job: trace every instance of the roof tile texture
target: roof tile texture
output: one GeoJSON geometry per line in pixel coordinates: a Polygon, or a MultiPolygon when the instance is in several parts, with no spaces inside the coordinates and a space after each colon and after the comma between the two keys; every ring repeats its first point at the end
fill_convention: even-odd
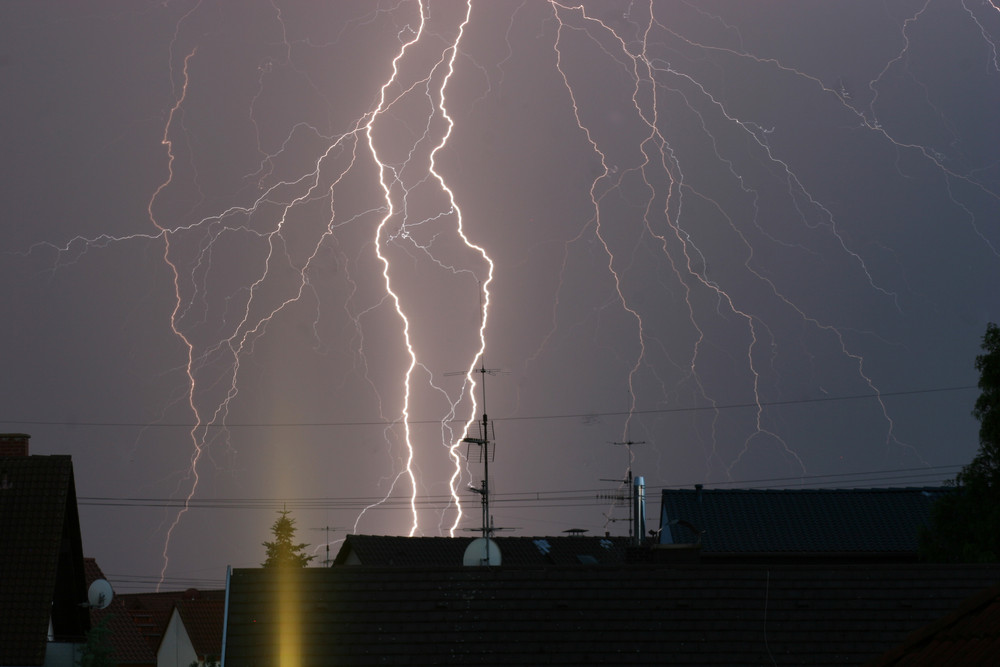
{"type": "Polygon", "coordinates": [[[45,655],[47,630],[56,587],[57,569],[64,524],[71,493],[73,509],[75,505],[72,462],[69,456],[16,456],[0,458],[0,578],[3,586],[0,601],[0,664],[42,664],[45,655]]]}
{"type": "Polygon", "coordinates": [[[233,667],[267,664],[276,649],[275,641],[283,619],[299,617],[304,667],[342,662],[353,664],[780,664],[859,664],[899,643],[914,629],[952,611],[967,596],[1000,580],[1000,566],[946,566],[903,564],[836,566],[796,565],[762,566],[632,566],[455,568],[370,567],[311,568],[297,571],[290,582],[271,569],[232,571],[226,664],[233,667]],[[299,600],[289,608],[282,600],[299,600]]]}

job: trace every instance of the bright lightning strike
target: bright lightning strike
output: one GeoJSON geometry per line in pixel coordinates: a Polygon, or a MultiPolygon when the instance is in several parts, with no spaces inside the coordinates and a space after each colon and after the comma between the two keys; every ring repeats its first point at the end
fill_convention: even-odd
{"type": "Polygon", "coordinates": [[[767,4],[556,0],[534,3],[420,0],[318,4],[279,0],[230,6],[195,1],[141,5],[124,15],[68,6],[60,22],[27,4],[46,34],[6,35],[13,54],[0,62],[25,91],[41,80],[70,97],[11,95],[5,206],[15,224],[4,226],[12,330],[11,386],[25,387],[5,402],[25,420],[93,424],[70,433],[109,468],[110,497],[169,496],[178,503],[149,521],[142,560],[163,580],[201,565],[195,551],[251,566],[271,516],[223,520],[194,509],[208,497],[259,499],[300,512],[299,526],[344,525],[356,532],[453,535],[475,526],[463,500],[478,471],[460,444],[487,410],[502,437],[490,486],[535,498],[531,511],[494,503],[498,525],[531,534],[606,528],[592,490],[621,467],[613,442],[644,441],[629,464],[653,486],[722,483],[958,463],[941,446],[969,428],[967,397],[905,392],[966,385],[982,324],[1000,320],[992,290],[1000,270],[1000,140],[993,117],[1000,104],[998,4],[910,0],[875,8],[864,2],[767,4]],[[485,357],[512,375],[489,386],[490,406],[480,405],[485,357]],[[62,58],[74,78],[49,68],[58,37],[82,57],[62,58]],[[575,503],[546,502],[552,490],[578,490],[575,503]]]}

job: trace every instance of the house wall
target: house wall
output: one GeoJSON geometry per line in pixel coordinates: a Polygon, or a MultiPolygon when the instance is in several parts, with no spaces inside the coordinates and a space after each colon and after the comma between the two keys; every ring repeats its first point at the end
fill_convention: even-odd
{"type": "Polygon", "coordinates": [[[46,646],[45,658],[43,663],[43,667],[78,667],[78,663],[82,648],[82,644],[67,642],[59,642],[49,641],[46,646]]]}
{"type": "Polygon", "coordinates": [[[188,667],[193,663],[199,663],[198,658],[178,612],[175,607],[162,638],[157,655],[157,667],[188,667]]]}

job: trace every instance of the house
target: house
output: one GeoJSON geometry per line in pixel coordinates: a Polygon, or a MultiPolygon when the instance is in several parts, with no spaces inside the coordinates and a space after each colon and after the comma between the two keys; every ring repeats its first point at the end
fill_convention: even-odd
{"type": "Polygon", "coordinates": [[[393,565],[292,569],[235,569],[229,574],[223,657],[225,667],[247,667],[288,662],[307,667],[322,665],[486,664],[507,665],[567,664],[786,665],[817,664],[858,665],[901,643],[913,630],[953,611],[967,597],[1000,581],[1000,565],[943,565],[879,562],[838,564],[774,563],[723,563],[512,566],[486,567],[393,565]]]}
{"type": "Polygon", "coordinates": [[[0,434],[0,609],[0,665],[75,665],[90,624],[86,603],[87,599],[81,537],[72,462],[68,455],[29,456],[29,434],[0,434]]]}
{"type": "Polygon", "coordinates": [[[291,570],[235,569],[229,576],[223,654],[226,667],[250,667],[292,658],[304,667],[325,664],[718,664],[859,665],[897,646],[918,628],[954,612],[964,599],[1000,582],[1000,564],[931,564],[917,562],[917,536],[942,488],[781,491],[707,491],[700,489],[664,492],[659,541],[635,548],[627,537],[493,537],[499,556],[490,566],[465,566],[463,556],[473,538],[418,538],[348,535],[331,568],[291,570]]]}
{"type": "Polygon", "coordinates": [[[890,650],[866,665],[872,667],[929,667],[947,664],[989,667],[1000,663],[1000,586],[995,586],[968,599],[954,612],[913,632],[901,645],[890,650]]]}
{"type": "Polygon", "coordinates": [[[176,601],[157,653],[157,667],[187,667],[196,664],[200,667],[217,663],[221,657],[222,631],[224,611],[224,599],[220,597],[204,598],[200,597],[186,597],[176,601]]]}
{"type": "MultiPolygon", "coordinates": [[[[152,656],[153,663],[159,667],[189,667],[193,662],[202,665],[217,661],[221,653],[223,612],[225,591],[221,590],[200,590],[192,588],[182,591],[123,594],[116,597],[112,604],[118,607],[141,638],[146,650],[136,646],[129,629],[126,637],[111,637],[115,647],[124,644],[130,656],[152,656]]],[[[116,658],[120,664],[126,664],[117,653],[116,658]]]]}
{"type": "Polygon", "coordinates": [[[697,484],[694,489],[664,490],[662,494],[659,540],[660,545],[698,544],[702,559],[738,559],[743,562],[755,559],[773,562],[777,559],[833,560],[842,563],[846,558],[855,562],[884,560],[913,562],[917,560],[920,527],[928,524],[933,503],[952,489],[945,487],[854,489],[805,489],[785,490],[705,489],[697,484]]]}

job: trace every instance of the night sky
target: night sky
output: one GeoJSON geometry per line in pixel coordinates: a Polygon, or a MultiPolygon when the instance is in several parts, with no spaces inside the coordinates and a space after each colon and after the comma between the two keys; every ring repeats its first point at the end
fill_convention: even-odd
{"type": "Polygon", "coordinates": [[[319,563],[349,533],[464,536],[479,526],[480,451],[460,442],[482,414],[482,368],[495,443],[490,469],[494,523],[508,534],[555,535],[572,528],[627,535],[626,510],[597,495],[615,493],[628,468],[645,477],[657,516],[659,488],[681,486],[830,487],[940,484],[971,459],[977,447],[975,356],[987,322],[1000,320],[1000,8],[991,0],[948,0],[556,2],[229,2],[104,0],[91,2],[5,2],[0,8],[2,359],[0,430],[31,433],[32,453],[73,455],[84,545],[119,590],[222,586],[226,566],[256,567],[278,509],[287,506],[319,563]]]}

